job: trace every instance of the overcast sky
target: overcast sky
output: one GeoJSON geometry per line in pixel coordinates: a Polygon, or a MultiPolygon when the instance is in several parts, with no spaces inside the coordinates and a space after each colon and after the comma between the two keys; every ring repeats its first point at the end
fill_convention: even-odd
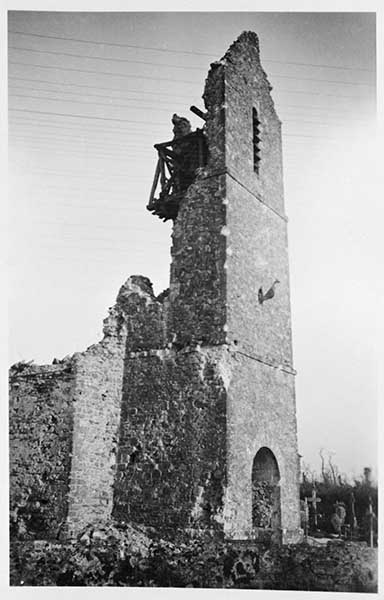
{"type": "Polygon", "coordinates": [[[11,235],[10,362],[33,359],[42,364],[83,349],[101,338],[102,322],[122,283],[133,273],[150,277],[158,294],[169,285],[171,224],[164,224],[145,210],[157,159],[152,144],[170,139],[173,112],[189,117],[195,127],[202,123],[187,110],[192,103],[203,109],[201,96],[209,64],[220,57],[243,30],[253,30],[259,35],[262,63],[273,86],[273,96],[283,127],[285,201],[288,220],[294,355],[300,451],[304,461],[318,468],[320,447],[334,453],[333,460],[343,473],[359,475],[365,466],[376,467],[377,387],[378,354],[377,309],[382,267],[377,246],[383,224],[379,221],[378,158],[375,148],[375,17],[373,13],[64,13],[10,12],[9,17],[9,140],[11,235]]]}

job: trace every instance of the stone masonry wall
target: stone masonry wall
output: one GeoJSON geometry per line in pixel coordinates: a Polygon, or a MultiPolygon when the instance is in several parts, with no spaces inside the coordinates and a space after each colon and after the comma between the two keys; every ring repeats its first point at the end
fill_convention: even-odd
{"type": "Polygon", "coordinates": [[[222,351],[213,351],[200,349],[179,351],[166,350],[127,354],[125,370],[117,476],[115,490],[115,505],[114,516],[121,520],[145,524],[166,535],[174,535],[178,528],[205,526],[221,528],[223,493],[226,478],[225,453],[226,425],[225,387],[218,365],[222,351]]]}
{"type": "Polygon", "coordinates": [[[228,302],[227,315],[228,339],[232,342],[236,340],[238,349],[268,362],[292,369],[292,354],[289,275],[287,244],[286,222],[252,195],[229,176],[226,187],[228,200],[227,215],[227,286],[228,302]],[[275,296],[261,305],[258,300],[258,291],[261,286],[265,294],[276,279],[280,281],[275,287],[275,296]]]}
{"type": "Polygon", "coordinates": [[[56,538],[61,534],[67,514],[70,469],[72,448],[73,404],[73,366],[70,360],[60,364],[40,367],[36,365],[24,366],[19,364],[10,369],[9,419],[10,429],[9,438],[11,539],[29,539],[56,538]]]}
{"type": "Polygon", "coordinates": [[[226,176],[225,186],[226,220],[223,229],[226,242],[226,332],[234,363],[231,370],[233,374],[227,397],[227,455],[228,485],[225,504],[225,529],[228,536],[237,539],[253,537],[251,476],[253,459],[260,447],[267,447],[275,455],[280,473],[281,526],[284,542],[298,541],[300,537],[297,445],[294,376],[292,361],[289,279],[286,221],[284,210],[281,146],[281,124],[276,114],[270,93],[271,87],[260,64],[257,35],[245,31],[223,57],[225,96],[225,154],[226,176]],[[258,172],[254,170],[252,112],[253,107],[257,110],[260,127],[260,160],[258,172]],[[275,296],[261,304],[258,299],[259,287],[266,293],[276,279],[280,282],[275,285],[275,296]]]}
{"type": "Polygon", "coordinates": [[[172,257],[170,283],[169,312],[167,321],[168,341],[176,343],[178,347],[195,343],[216,345],[225,342],[226,302],[225,271],[224,267],[226,256],[226,241],[222,232],[226,217],[225,188],[225,123],[224,68],[221,62],[212,63],[205,85],[204,98],[207,115],[205,128],[208,147],[208,162],[206,167],[200,169],[194,182],[188,189],[180,204],[178,215],[173,227],[171,253],[172,257]]]}
{"type": "Polygon", "coordinates": [[[225,272],[224,268],[225,258],[225,237],[221,235],[226,207],[223,203],[224,187],[224,176],[198,180],[191,185],[182,201],[173,231],[171,278],[169,301],[169,315],[167,327],[169,341],[180,347],[193,343],[218,344],[225,341],[225,272]]]}
{"type": "Polygon", "coordinates": [[[280,475],[281,526],[285,544],[299,541],[298,530],[300,528],[298,463],[295,407],[294,376],[280,369],[271,367],[242,354],[235,349],[232,369],[235,374],[229,386],[227,404],[227,450],[228,484],[226,503],[226,532],[229,537],[240,539],[252,538],[255,534],[252,530],[252,466],[254,457],[260,448],[267,447],[273,452],[278,464],[280,475]]]}
{"type": "Polygon", "coordinates": [[[150,281],[145,277],[131,276],[119,291],[116,302],[104,324],[104,338],[100,343],[92,346],[84,353],[74,355],[76,383],[74,392],[76,403],[73,436],[73,457],[71,473],[70,504],[68,519],[68,533],[72,535],[80,530],[87,522],[107,519],[111,516],[113,504],[113,494],[119,439],[120,415],[126,352],[135,349],[161,346],[163,341],[162,304],[155,299],[150,281]]]}
{"type": "Polygon", "coordinates": [[[258,38],[253,32],[244,32],[230,48],[224,57],[225,67],[225,159],[227,172],[272,209],[283,215],[284,210],[283,195],[281,128],[281,123],[276,113],[270,92],[272,88],[260,63],[258,38]],[[260,127],[260,161],[258,174],[254,171],[252,109],[257,110],[260,127]]]}

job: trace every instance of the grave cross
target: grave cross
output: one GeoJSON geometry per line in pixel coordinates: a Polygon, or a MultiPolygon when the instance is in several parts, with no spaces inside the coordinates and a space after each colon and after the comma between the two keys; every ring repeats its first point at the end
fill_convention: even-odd
{"type": "Polygon", "coordinates": [[[369,497],[368,515],[369,519],[369,546],[373,548],[373,512],[372,499],[370,495],[369,497]]]}
{"type": "Polygon", "coordinates": [[[308,497],[304,497],[304,529],[305,537],[309,536],[308,535],[308,528],[309,516],[308,497]]]}
{"type": "Polygon", "coordinates": [[[356,530],[357,526],[357,522],[355,510],[355,497],[353,492],[351,492],[350,499],[351,508],[350,513],[350,517],[351,533],[352,533],[356,530]]]}
{"type": "Polygon", "coordinates": [[[318,524],[317,517],[317,503],[321,502],[321,499],[317,497],[316,490],[315,486],[313,486],[312,493],[311,497],[307,497],[306,500],[310,502],[312,505],[314,521],[314,525],[316,529],[318,524]]]}

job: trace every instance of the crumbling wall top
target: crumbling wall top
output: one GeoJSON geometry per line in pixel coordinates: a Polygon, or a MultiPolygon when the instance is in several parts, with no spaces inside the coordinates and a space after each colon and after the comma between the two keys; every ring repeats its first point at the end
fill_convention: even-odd
{"type": "Polygon", "coordinates": [[[146,299],[147,301],[151,301],[155,300],[153,289],[153,285],[147,277],[139,275],[131,275],[127,280],[121,287],[116,298],[116,302],[123,308],[128,301],[129,303],[132,299],[132,295],[135,294],[146,299]]]}
{"type": "Polygon", "coordinates": [[[250,49],[254,50],[258,57],[260,49],[259,44],[259,39],[256,33],[252,31],[243,31],[238,38],[234,41],[226,52],[222,60],[229,60],[237,54],[243,54],[245,49],[250,49]]]}

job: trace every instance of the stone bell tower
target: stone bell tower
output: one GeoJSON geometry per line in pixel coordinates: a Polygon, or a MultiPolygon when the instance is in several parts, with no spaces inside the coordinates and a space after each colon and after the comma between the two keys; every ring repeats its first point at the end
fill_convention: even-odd
{"type": "Polygon", "coordinates": [[[163,179],[163,192],[157,200],[152,193],[149,209],[162,218],[167,218],[167,202],[172,208],[174,221],[170,291],[167,302],[166,333],[168,342],[176,348],[215,349],[218,354],[216,365],[225,383],[225,479],[223,487],[223,520],[226,537],[239,539],[260,536],[261,530],[279,531],[284,542],[296,541],[300,538],[299,497],[299,469],[296,426],[294,370],[292,364],[291,326],[287,233],[287,220],[284,211],[281,127],[270,92],[272,88],[260,63],[258,38],[253,32],[243,32],[221,60],[211,65],[204,91],[205,112],[198,111],[205,121],[203,129],[173,141],[185,144],[183,152],[193,157],[200,156],[194,179],[182,193],[176,193],[181,177],[176,155],[169,179],[163,179]],[[196,138],[205,140],[199,151],[196,138]]]}

